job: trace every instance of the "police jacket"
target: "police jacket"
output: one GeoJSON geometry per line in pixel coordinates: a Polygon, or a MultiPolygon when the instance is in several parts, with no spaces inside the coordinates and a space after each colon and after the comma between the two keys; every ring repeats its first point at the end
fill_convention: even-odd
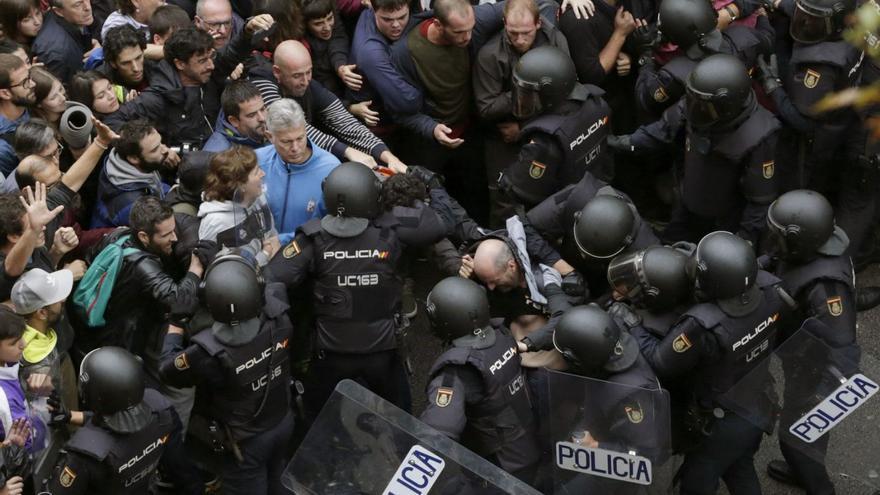
{"type": "Polygon", "coordinates": [[[782,284],[786,291],[794,297],[798,305],[799,319],[815,318],[824,323],[822,335],[815,335],[829,346],[836,349],[846,348],[857,353],[856,334],[855,277],[850,257],[845,255],[835,256],[820,255],[807,263],[799,264],[781,261],[774,272],[782,280],[782,284]]]}
{"type": "Polygon", "coordinates": [[[292,335],[292,325],[287,315],[288,306],[286,288],[281,283],[272,283],[265,288],[263,312],[260,316],[260,332],[250,341],[233,345],[224,341],[208,329],[192,337],[192,344],[184,349],[182,334],[166,334],[160,365],[160,373],[164,382],[176,387],[200,386],[199,398],[207,401],[198,408],[228,427],[235,441],[240,441],[273,428],[283,419],[289,410],[290,396],[289,384],[290,370],[288,343],[292,335]]]}
{"type": "MultiPolygon", "coordinates": [[[[717,406],[716,399],[753,370],[763,358],[768,356],[774,347],[785,309],[784,304],[776,290],[780,280],[765,271],[759,271],[755,287],[750,295],[757,304],[747,314],[736,316],[726,313],[717,302],[700,303],[687,310],[662,340],[655,338],[639,327],[630,330],[638,340],[643,354],[660,377],[674,377],[695,369],[693,389],[696,401],[703,407],[710,408],[717,406]]],[[[761,391],[756,391],[755,404],[759,403],[761,391]]]]}
{"type": "Polygon", "coordinates": [[[447,227],[431,208],[420,204],[415,207],[398,207],[371,220],[365,231],[352,237],[337,237],[323,230],[320,219],[313,219],[299,228],[296,235],[266,267],[265,275],[267,282],[283,282],[288,288],[297,286],[309,278],[314,284],[314,308],[316,319],[316,349],[335,352],[362,354],[395,349],[395,315],[399,313],[402,284],[399,265],[405,246],[421,247],[430,245],[445,236],[447,227]]]}
{"type": "Polygon", "coordinates": [[[617,196],[629,203],[635,215],[636,223],[634,227],[633,242],[625,249],[624,253],[639,250],[660,243],[649,224],[643,221],[630,200],[626,195],[587,172],[576,184],[567,186],[543,201],[528,212],[527,217],[531,226],[553,245],[557,245],[563,259],[583,275],[593,296],[597,297],[607,291],[606,271],[609,260],[588,258],[581,254],[574,239],[575,214],[581,211],[588,202],[600,194],[617,196]]]}
{"type": "Polygon", "coordinates": [[[540,453],[535,436],[535,423],[516,343],[504,327],[494,327],[484,331],[485,337],[464,337],[459,339],[436,360],[429,372],[428,404],[420,419],[482,456],[495,455],[504,470],[514,471],[537,462],[540,453]]]}
{"type": "Polygon", "coordinates": [[[91,420],[78,430],[64,448],[68,452],[59,463],[53,479],[48,484],[49,492],[55,495],[68,494],[146,495],[149,491],[151,479],[157,468],[165,450],[174,442],[180,442],[179,433],[180,424],[169,402],[155,390],[145,389],[144,400],[153,412],[151,422],[141,430],[130,434],[119,434],[97,425],[91,420]]]}
{"type": "MultiPolygon", "coordinates": [[[[656,120],[664,110],[678,101],[685,93],[687,77],[701,59],[692,59],[682,53],[676,56],[660,67],[650,63],[640,68],[636,86],[636,97],[640,108],[656,120]]],[[[717,53],[724,53],[736,56],[749,68],[754,67],[759,56],[766,53],[772,53],[775,39],[775,33],[766,16],[758,16],[755,28],[737,24],[730,25],[720,33],[722,38],[721,45],[717,53]]],[[[705,56],[712,54],[705,52],[705,56]]]]}
{"type": "Polygon", "coordinates": [[[505,170],[499,180],[499,184],[515,198],[528,206],[534,206],[566,185],[577,183],[587,171],[605,180],[610,180],[612,162],[611,157],[605,150],[609,128],[610,108],[602,97],[604,91],[593,85],[578,85],[569,99],[552,112],[534,118],[523,125],[521,132],[522,146],[517,161],[505,170]]]}

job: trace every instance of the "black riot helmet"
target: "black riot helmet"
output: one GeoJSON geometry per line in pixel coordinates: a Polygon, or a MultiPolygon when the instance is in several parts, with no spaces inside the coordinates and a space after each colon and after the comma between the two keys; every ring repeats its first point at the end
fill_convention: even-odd
{"type": "Polygon", "coordinates": [[[689,125],[696,130],[722,129],[740,122],[755,104],[752,88],[752,82],[745,66],[737,57],[725,54],[717,54],[708,57],[698,63],[687,78],[686,89],[686,114],[689,125]]]}
{"type": "Polygon", "coordinates": [[[609,283],[614,290],[636,305],[650,309],[670,309],[690,298],[692,285],[687,273],[688,256],[680,250],[667,246],[652,246],[646,249],[633,253],[621,255],[613,259],[609,265],[607,273],[609,283]]]}
{"type": "Polygon", "coordinates": [[[857,9],[857,0],[795,0],[795,10],[790,23],[790,35],[795,41],[810,44],[830,40],[840,39],[842,31],[846,28],[846,17],[857,9]]]}
{"type": "Polygon", "coordinates": [[[427,296],[426,307],[433,332],[443,341],[450,341],[465,336],[478,334],[482,330],[488,327],[490,318],[488,299],[485,290],[474,281],[460,277],[456,276],[445,278],[436,284],[427,296]]]}
{"type": "Polygon", "coordinates": [[[202,300],[214,320],[212,330],[221,342],[233,345],[251,341],[260,330],[260,317],[264,303],[264,283],[254,264],[235,253],[216,257],[206,270],[201,286],[202,300]]]}
{"type": "Polygon", "coordinates": [[[619,254],[633,242],[638,225],[636,215],[629,203],[619,197],[611,195],[597,195],[586,204],[575,216],[573,231],[574,240],[582,256],[602,259],[611,258],[619,254]]]}
{"type": "Polygon", "coordinates": [[[664,38],[677,45],[684,50],[701,41],[705,35],[715,30],[717,25],[718,14],[709,0],[663,0],[659,8],[658,21],[658,27],[664,38]]]}
{"type": "Polygon", "coordinates": [[[717,231],[706,235],[699,243],[688,263],[689,276],[694,279],[697,295],[704,300],[718,300],[735,298],[745,293],[754,286],[758,270],[758,265],[754,251],[747,241],[729,232],[717,231]]]}
{"type": "Polygon", "coordinates": [[[807,261],[819,254],[839,255],[843,252],[848,244],[843,236],[835,236],[835,225],[833,208],[826,198],[816,191],[808,190],[795,190],[783,194],[772,203],[768,210],[767,220],[770,231],[780,250],[779,255],[787,259],[807,261]]]}
{"type": "Polygon", "coordinates": [[[139,431],[150,423],[152,411],[143,401],[145,385],[144,371],[140,360],[123,348],[109,346],[96,349],[88,353],[81,363],[79,377],[79,390],[80,396],[86,407],[97,415],[100,421],[113,431],[120,433],[129,433],[139,431]]]}
{"type": "Polygon", "coordinates": [[[381,190],[380,181],[374,172],[362,164],[355,162],[346,162],[335,167],[322,183],[322,188],[324,200],[328,214],[321,220],[322,227],[331,234],[341,237],[351,237],[364,231],[368,224],[368,220],[378,216],[380,209],[379,199],[381,190]]]}
{"type": "Polygon", "coordinates": [[[576,68],[569,55],[558,48],[550,46],[541,46],[528,51],[520,58],[513,71],[513,78],[512,98],[514,106],[513,113],[517,118],[528,118],[553,109],[566,100],[574,88],[577,82],[576,68]]]}
{"type": "Polygon", "coordinates": [[[611,316],[594,304],[579,306],[568,309],[559,320],[555,328],[553,336],[554,347],[570,362],[583,371],[588,372],[602,370],[609,372],[618,372],[629,368],[636,359],[639,352],[636,342],[628,333],[622,332],[611,316]]]}

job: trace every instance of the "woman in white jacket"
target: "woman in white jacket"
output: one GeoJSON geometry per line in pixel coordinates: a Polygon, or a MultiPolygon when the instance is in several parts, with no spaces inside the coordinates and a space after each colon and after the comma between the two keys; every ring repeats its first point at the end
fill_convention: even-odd
{"type": "Polygon", "coordinates": [[[244,256],[252,256],[259,266],[264,266],[281,247],[264,191],[263,179],[264,173],[257,163],[256,156],[250,148],[235,146],[213,156],[204,183],[203,201],[197,214],[200,218],[199,239],[215,241],[222,247],[239,248],[244,256]]]}

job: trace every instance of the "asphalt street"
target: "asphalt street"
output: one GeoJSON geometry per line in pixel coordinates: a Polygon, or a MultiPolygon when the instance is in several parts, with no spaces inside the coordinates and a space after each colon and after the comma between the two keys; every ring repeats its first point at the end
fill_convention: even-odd
{"type": "MultiPolygon", "coordinates": [[[[880,413],[880,393],[836,427],[830,441],[828,467],[838,495],[856,495],[880,493],[880,413]]],[[[412,269],[416,283],[416,296],[420,306],[419,313],[410,326],[408,338],[409,355],[414,369],[411,384],[413,393],[414,415],[418,416],[425,406],[425,388],[428,370],[441,350],[440,342],[430,334],[424,310],[424,303],[427,293],[438,279],[434,267],[425,262],[417,262],[412,269]]],[[[880,373],[880,340],[876,337],[880,329],[880,308],[859,314],[858,336],[862,349],[862,371],[871,378],[871,372],[880,373]]],[[[805,491],[775,482],[766,475],[765,466],[772,459],[781,458],[776,435],[765,437],[755,462],[764,493],[772,495],[801,494],[805,491]]],[[[859,286],[880,285],[880,268],[873,266],[860,273],[857,280],[859,286]]],[[[879,379],[880,375],[873,375],[874,380],[879,379]]],[[[723,487],[719,493],[728,493],[723,487]]]]}

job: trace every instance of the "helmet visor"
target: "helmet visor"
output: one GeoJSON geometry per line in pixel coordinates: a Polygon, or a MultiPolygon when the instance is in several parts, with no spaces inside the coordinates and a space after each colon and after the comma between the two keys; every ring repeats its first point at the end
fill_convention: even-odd
{"type": "Polygon", "coordinates": [[[643,266],[644,251],[618,256],[611,261],[608,268],[607,275],[608,281],[614,291],[623,296],[631,301],[636,302],[641,298],[642,292],[643,266]]]}
{"type": "Polygon", "coordinates": [[[816,43],[826,40],[834,31],[831,17],[827,14],[812,10],[805,6],[801,2],[797,2],[794,14],[790,23],[790,35],[795,41],[803,43],[816,43]]]}
{"type": "Polygon", "coordinates": [[[686,95],[686,116],[692,128],[701,129],[709,128],[720,120],[720,113],[711,99],[711,95],[700,94],[688,88],[686,95]]]}
{"type": "Polygon", "coordinates": [[[540,93],[540,89],[539,85],[525,81],[514,75],[512,92],[513,112],[514,116],[521,119],[530,117],[539,114],[543,108],[540,93]]]}

